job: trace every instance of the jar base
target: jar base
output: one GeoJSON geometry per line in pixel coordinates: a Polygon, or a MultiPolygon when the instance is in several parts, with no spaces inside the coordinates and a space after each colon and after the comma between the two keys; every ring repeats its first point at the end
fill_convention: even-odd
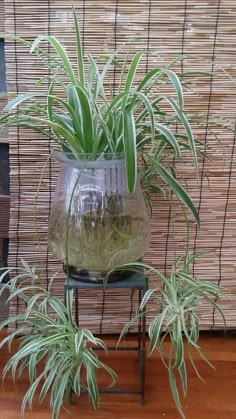
{"type": "Polygon", "coordinates": [[[78,269],[72,266],[69,266],[63,265],[63,269],[66,274],[72,279],[82,282],[91,283],[100,283],[113,282],[118,281],[125,280],[130,276],[133,271],[130,269],[131,270],[125,269],[118,269],[108,275],[109,271],[105,272],[88,271],[87,269],[78,269]]]}

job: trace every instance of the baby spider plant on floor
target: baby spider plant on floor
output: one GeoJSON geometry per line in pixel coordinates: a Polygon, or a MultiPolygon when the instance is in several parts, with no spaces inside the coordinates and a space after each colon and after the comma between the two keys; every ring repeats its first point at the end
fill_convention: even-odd
{"type": "MultiPolygon", "coordinates": [[[[22,402],[22,412],[23,418],[27,404],[31,409],[36,390],[41,390],[37,393],[40,404],[50,393],[50,405],[52,412],[52,419],[57,419],[64,402],[71,403],[73,396],[80,396],[81,392],[86,392],[93,407],[99,407],[99,397],[97,379],[98,370],[103,369],[112,379],[111,385],[114,385],[117,377],[115,372],[99,359],[94,347],[99,347],[107,352],[106,346],[102,340],[96,337],[87,329],[79,329],[72,319],[72,294],[67,294],[67,305],[63,304],[61,300],[51,294],[51,287],[56,276],[52,277],[48,292],[39,284],[39,277],[36,272],[35,268],[31,268],[22,259],[22,267],[19,274],[1,288],[0,294],[7,288],[10,292],[9,302],[17,296],[25,305],[25,313],[8,319],[1,323],[0,330],[16,321],[16,329],[8,334],[0,343],[0,348],[7,343],[10,350],[13,339],[18,336],[20,343],[18,350],[9,360],[6,364],[3,373],[3,379],[10,370],[14,381],[21,376],[24,371],[28,372],[30,386],[22,402]],[[39,368],[40,361],[43,366],[43,370],[39,368]]],[[[0,275],[0,282],[3,282],[5,277],[13,269],[7,269],[0,275]]]]}
{"type": "MultiPolygon", "coordinates": [[[[210,367],[214,368],[202,351],[199,342],[200,319],[198,316],[198,306],[205,302],[211,305],[221,316],[226,327],[224,314],[217,302],[222,296],[222,292],[218,286],[210,281],[200,280],[192,276],[191,272],[192,264],[200,256],[187,253],[183,259],[179,258],[173,264],[170,277],[165,277],[161,272],[154,268],[145,264],[139,263],[133,265],[132,269],[144,269],[149,279],[150,288],[146,293],[141,303],[140,310],[145,310],[152,318],[148,331],[150,341],[149,352],[149,356],[157,349],[161,358],[168,371],[170,387],[177,408],[183,418],[185,418],[177,384],[177,376],[179,376],[183,394],[185,397],[187,393],[187,374],[186,359],[189,358],[191,364],[199,378],[204,381],[197,369],[193,356],[195,350],[200,356],[210,367]],[[156,287],[155,278],[162,281],[163,287],[156,287]],[[150,311],[148,307],[151,300],[154,305],[150,311]],[[155,310],[155,302],[157,305],[157,313],[155,310]],[[160,312],[160,302],[162,307],[160,312]]],[[[120,336],[119,342],[125,335],[133,323],[139,318],[140,314],[137,314],[125,327],[120,336]]]]}

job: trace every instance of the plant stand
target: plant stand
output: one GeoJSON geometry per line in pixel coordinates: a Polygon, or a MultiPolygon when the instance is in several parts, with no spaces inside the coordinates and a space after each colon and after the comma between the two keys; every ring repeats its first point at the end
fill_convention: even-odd
{"type": "MultiPolygon", "coordinates": [[[[73,279],[67,278],[64,285],[65,297],[68,290],[75,290],[75,320],[78,326],[79,324],[79,290],[90,289],[99,289],[103,290],[110,289],[130,289],[131,291],[138,290],[139,307],[142,299],[148,288],[148,284],[147,280],[142,272],[131,272],[125,279],[109,282],[108,281],[104,289],[104,283],[92,282],[86,282],[73,279]]],[[[138,355],[138,364],[140,380],[140,387],[138,390],[126,389],[102,389],[98,392],[102,393],[125,394],[140,394],[142,406],[145,402],[145,349],[146,327],[146,317],[145,312],[140,311],[141,316],[139,317],[137,339],[137,346],[128,346],[124,347],[108,346],[108,350],[137,351],[138,355]]],[[[65,302],[66,304],[66,297],[65,302]]]]}

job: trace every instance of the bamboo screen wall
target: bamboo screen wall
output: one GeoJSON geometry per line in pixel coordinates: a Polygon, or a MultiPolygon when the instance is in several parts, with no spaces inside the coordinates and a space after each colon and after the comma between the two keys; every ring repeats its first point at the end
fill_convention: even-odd
{"type": "Polygon", "coordinates": [[[1,0],[0,3],[0,33],[3,32],[4,26],[4,0],[1,0]]]}
{"type": "MultiPolygon", "coordinates": [[[[147,59],[143,62],[142,71],[149,69],[154,65],[167,64],[179,54],[190,54],[191,58],[185,59],[180,66],[186,71],[194,68],[215,72],[217,77],[200,79],[193,92],[187,95],[186,110],[209,113],[203,126],[195,129],[195,134],[207,143],[212,162],[204,157],[200,161],[201,173],[198,185],[188,160],[179,168],[181,175],[187,179],[189,191],[201,214],[202,226],[200,232],[191,224],[191,249],[204,252],[203,258],[193,266],[198,277],[217,282],[227,288],[226,297],[221,304],[226,316],[229,328],[236,327],[236,300],[234,294],[236,282],[235,272],[236,264],[236,202],[235,139],[234,131],[235,121],[236,86],[232,78],[236,75],[235,60],[236,52],[235,31],[236,5],[234,0],[99,0],[76,0],[76,5],[84,38],[84,49],[94,54],[109,53],[126,41],[133,37],[135,48],[147,50],[147,59]]],[[[11,212],[10,235],[11,240],[9,260],[10,265],[19,267],[19,256],[32,263],[39,262],[39,249],[34,244],[34,230],[33,209],[35,195],[41,172],[52,146],[44,139],[28,131],[11,130],[9,134],[11,149],[11,212]]],[[[64,41],[70,53],[75,54],[72,45],[72,23],[69,0],[5,0],[5,31],[33,40],[38,34],[54,34],[64,41]]],[[[129,293],[107,292],[105,298],[101,293],[84,293],[81,303],[82,322],[96,330],[100,329],[102,305],[106,308],[103,320],[103,331],[115,332],[119,330],[123,321],[130,317],[131,306],[129,293]]],[[[156,197],[152,227],[152,244],[146,260],[166,272],[173,258],[173,238],[169,203],[156,197]]],[[[38,62],[20,45],[8,41],[6,51],[8,90],[17,93],[34,90],[34,84],[39,75],[43,74],[38,62]]],[[[41,251],[46,267],[46,274],[61,270],[60,266],[47,249],[47,230],[50,204],[56,180],[56,169],[51,162],[46,170],[42,186],[39,194],[37,219],[42,246],[41,251]]],[[[186,244],[184,222],[176,205],[174,212],[175,223],[174,228],[177,254],[181,254],[186,244]]],[[[200,305],[199,310],[202,320],[202,329],[221,328],[222,322],[214,311],[206,305],[200,305]]],[[[55,291],[62,295],[63,275],[56,282],[55,291]]],[[[11,308],[12,313],[22,309],[17,301],[11,308]]]]}
{"type": "MultiPolygon", "coordinates": [[[[7,182],[8,173],[7,160],[7,156],[8,152],[6,142],[7,142],[6,133],[0,136],[0,267],[3,265],[4,242],[8,237],[9,210],[9,198],[7,195],[8,191],[7,182]]],[[[4,60],[3,42],[0,35],[0,113],[2,107],[6,102],[5,81],[4,60]]],[[[4,4],[3,0],[0,0],[0,34],[4,32],[4,4]]]]}

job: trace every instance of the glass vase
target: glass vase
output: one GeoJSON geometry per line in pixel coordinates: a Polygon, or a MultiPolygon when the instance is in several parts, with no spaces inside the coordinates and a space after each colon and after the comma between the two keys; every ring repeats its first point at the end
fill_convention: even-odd
{"type": "Polygon", "coordinates": [[[58,151],[53,155],[60,164],[60,170],[50,216],[48,237],[50,250],[71,272],[77,272],[80,278],[98,280],[100,272],[106,272],[122,264],[135,262],[143,256],[149,247],[150,235],[149,218],[140,183],[138,180],[135,192],[132,196],[127,190],[125,167],[125,162],[122,155],[106,155],[98,156],[92,160],[83,156],[77,160],[72,159],[58,151]]]}

